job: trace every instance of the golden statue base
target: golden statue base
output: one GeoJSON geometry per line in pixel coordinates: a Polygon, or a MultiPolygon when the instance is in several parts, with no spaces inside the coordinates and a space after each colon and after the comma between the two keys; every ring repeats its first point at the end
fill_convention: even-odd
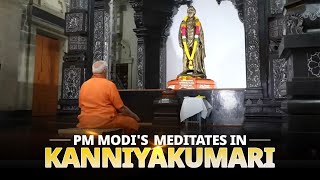
{"type": "Polygon", "coordinates": [[[214,81],[210,79],[207,79],[190,75],[179,75],[176,79],[169,81],[168,84],[167,88],[170,89],[214,89],[216,86],[214,81]]]}

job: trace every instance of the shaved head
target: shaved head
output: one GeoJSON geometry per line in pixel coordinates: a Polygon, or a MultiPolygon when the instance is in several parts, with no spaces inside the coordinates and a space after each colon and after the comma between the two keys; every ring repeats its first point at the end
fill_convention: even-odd
{"type": "Polygon", "coordinates": [[[107,65],[108,65],[106,61],[99,60],[95,62],[94,62],[92,66],[92,73],[95,74],[102,74],[106,73],[107,69],[107,65]]]}

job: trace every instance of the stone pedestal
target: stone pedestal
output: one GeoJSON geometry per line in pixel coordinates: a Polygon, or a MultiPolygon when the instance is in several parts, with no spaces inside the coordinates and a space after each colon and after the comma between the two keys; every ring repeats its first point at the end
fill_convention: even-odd
{"type": "Polygon", "coordinates": [[[320,148],[318,141],[320,135],[320,113],[319,109],[320,105],[320,24],[319,17],[316,12],[319,12],[320,4],[318,1],[309,0],[301,1],[303,0],[293,1],[289,0],[285,6],[285,23],[284,36],[279,48],[279,54],[287,60],[288,68],[287,95],[288,99],[282,104],[288,114],[289,147],[296,150],[297,155],[305,154],[308,151],[313,151],[315,155],[320,148]]]}
{"type": "Polygon", "coordinates": [[[155,127],[180,127],[180,116],[179,116],[181,104],[178,101],[174,102],[170,102],[162,103],[160,99],[159,101],[158,99],[154,101],[153,106],[154,111],[153,112],[154,117],[153,118],[152,125],[155,127]]]}
{"type": "Polygon", "coordinates": [[[172,80],[168,82],[168,88],[173,89],[214,89],[216,86],[214,81],[210,79],[206,79],[198,78],[190,76],[181,76],[176,79],[172,80]]]}
{"type": "Polygon", "coordinates": [[[289,131],[297,133],[320,132],[320,113],[319,109],[320,105],[320,41],[315,37],[319,37],[320,35],[315,33],[310,34],[306,33],[307,34],[298,34],[288,35],[284,37],[280,48],[282,56],[286,57],[288,64],[288,73],[287,92],[288,100],[284,102],[284,106],[288,114],[288,123],[289,131]]]}
{"type": "Polygon", "coordinates": [[[164,90],[160,98],[156,98],[153,102],[153,115],[152,124],[153,130],[162,132],[171,132],[179,133],[180,131],[181,124],[180,119],[180,113],[181,103],[177,97],[177,94],[175,90],[164,90]],[[167,129],[169,128],[170,130],[167,129]]]}

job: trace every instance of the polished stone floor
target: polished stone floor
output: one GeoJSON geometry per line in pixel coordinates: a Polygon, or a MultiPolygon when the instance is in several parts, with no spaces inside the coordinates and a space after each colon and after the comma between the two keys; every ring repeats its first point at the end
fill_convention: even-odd
{"type": "MultiPolygon", "coordinates": [[[[228,135],[246,135],[248,139],[269,139],[270,141],[247,142],[247,147],[275,147],[274,160],[277,167],[320,167],[320,153],[319,149],[320,143],[320,137],[318,133],[310,134],[293,134],[288,132],[286,123],[282,123],[277,125],[265,123],[258,124],[250,124],[242,126],[217,127],[213,126],[207,126],[200,129],[196,126],[192,126],[187,128],[182,124],[180,128],[160,127],[153,127],[152,124],[141,124],[141,128],[139,134],[153,135],[156,134],[178,134],[182,135],[191,134],[198,134],[219,135],[223,134],[228,135]]],[[[48,140],[50,139],[59,137],[57,133],[58,129],[74,127],[76,123],[68,123],[65,121],[60,121],[57,124],[57,117],[42,117],[40,118],[31,118],[32,125],[28,124],[16,126],[12,124],[9,126],[0,128],[0,166],[3,167],[12,166],[43,167],[44,153],[44,148],[54,145],[48,140]]]]}

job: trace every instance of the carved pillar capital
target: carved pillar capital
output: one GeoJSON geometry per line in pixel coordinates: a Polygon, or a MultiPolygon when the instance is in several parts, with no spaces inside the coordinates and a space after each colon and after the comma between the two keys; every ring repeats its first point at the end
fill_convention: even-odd
{"type": "Polygon", "coordinates": [[[175,3],[171,6],[171,11],[167,12],[165,12],[163,13],[163,17],[165,20],[166,24],[162,27],[161,34],[161,38],[163,38],[167,39],[167,38],[170,34],[170,30],[173,22],[173,18],[178,12],[178,10],[181,4],[175,3]]]}
{"type": "Polygon", "coordinates": [[[220,5],[222,1],[228,1],[232,2],[232,3],[235,7],[237,9],[239,18],[241,22],[244,22],[244,0],[216,0],[219,5],[220,5]]]}
{"type": "Polygon", "coordinates": [[[129,0],[129,2],[134,10],[135,11],[134,16],[135,23],[137,28],[143,28],[144,26],[143,9],[143,0],[129,0]]]}
{"type": "Polygon", "coordinates": [[[235,7],[238,11],[238,15],[241,22],[244,22],[244,0],[234,0],[233,3],[235,7]]]}
{"type": "Polygon", "coordinates": [[[129,2],[135,11],[142,11],[143,5],[143,0],[129,0],[129,2]]]}
{"type": "Polygon", "coordinates": [[[135,32],[138,39],[139,42],[139,38],[140,39],[144,38],[148,36],[148,29],[144,27],[140,28],[137,28],[133,30],[135,32]]]}

